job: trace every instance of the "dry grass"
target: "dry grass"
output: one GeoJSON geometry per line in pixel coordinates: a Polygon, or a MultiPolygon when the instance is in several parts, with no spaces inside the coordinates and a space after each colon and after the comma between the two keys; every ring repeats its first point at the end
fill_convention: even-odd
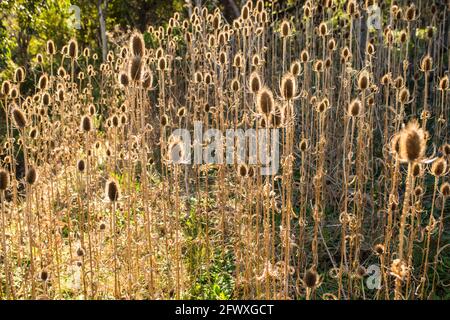
{"type": "MultiPolygon", "coordinates": [[[[167,299],[171,298],[312,299],[427,299],[448,296],[448,225],[445,220],[448,207],[449,116],[448,77],[449,53],[440,43],[448,38],[448,8],[423,2],[423,7],[391,4],[382,30],[363,30],[368,6],[351,0],[342,5],[328,0],[320,7],[309,1],[294,12],[300,19],[279,19],[259,2],[244,5],[239,19],[228,25],[219,12],[196,8],[188,20],[176,14],[165,28],[150,27],[144,36],[135,30],[128,41],[110,52],[105,63],[72,40],[62,49],[50,42],[33,69],[18,68],[13,78],[2,83],[1,101],[6,117],[6,134],[2,137],[0,170],[1,222],[0,299],[167,299]],[[201,121],[204,129],[277,128],[280,136],[280,168],[276,175],[260,175],[260,164],[173,164],[170,151],[180,144],[170,136],[177,127],[193,131],[195,121],[201,121]],[[373,264],[379,266],[380,287],[372,290],[366,286],[367,268],[373,264]],[[21,89],[27,80],[35,86],[26,93],[21,89]]],[[[206,148],[206,144],[194,144],[194,148],[206,148]]]]}

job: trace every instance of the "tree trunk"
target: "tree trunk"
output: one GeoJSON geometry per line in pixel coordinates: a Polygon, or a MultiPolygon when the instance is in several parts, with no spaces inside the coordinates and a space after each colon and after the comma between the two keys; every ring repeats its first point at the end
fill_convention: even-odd
{"type": "Polygon", "coordinates": [[[100,37],[101,39],[102,57],[104,63],[106,61],[108,48],[107,46],[106,29],[105,17],[107,9],[108,1],[109,0],[105,0],[104,4],[104,8],[102,8],[102,0],[98,0],[97,5],[99,17],[100,27],[100,37]]]}

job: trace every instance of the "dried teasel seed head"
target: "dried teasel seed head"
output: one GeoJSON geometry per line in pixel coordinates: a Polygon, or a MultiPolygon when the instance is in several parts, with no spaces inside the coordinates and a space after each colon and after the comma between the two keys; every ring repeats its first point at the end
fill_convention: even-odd
{"type": "Polygon", "coordinates": [[[7,80],[6,80],[2,83],[1,90],[1,94],[7,96],[10,94],[11,87],[11,83],[7,80]]]}
{"type": "Polygon", "coordinates": [[[369,74],[367,70],[363,70],[360,74],[358,78],[358,87],[360,90],[364,90],[368,88],[370,84],[370,78],[369,74]]]}
{"type": "Polygon", "coordinates": [[[282,38],[289,37],[291,34],[291,26],[289,21],[287,20],[283,20],[280,27],[280,35],[282,38]]]}
{"type": "Polygon", "coordinates": [[[68,44],[67,47],[67,55],[72,59],[76,59],[78,56],[78,44],[76,40],[77,39],[71,39],[68,44]]]}
{"type": "Polygon", "coordinates": [[[47,89],[48,85],[48,78],[47,74],[42,75],[39,79],[38,84],[38,88],[43,91],[47,89]]]}
{"type": "Polygon", "coordinates": [[[296,96],[297,92],[297,84],[296,80],[294,76],[291,72],[287,72],[283,77],[281,81],[281,93],[282,97],[286,100],[291,100],[296,96]]]}
{"type": "Polygon", "coordinates": [[[420,128],[418,122],[415,120],[411,120],[405,128],[403,128],[400,134],[399,141],[399,155],[402,160],[410,162],[420,161],[424,156],[426,147],[426,141],[425,134],[424,130],[420,128]]]}
{"type": "Polygon", "coordinates": [[[52,40],[48,40],[46,44],[46,53],[49,55],[55,55],[56,53],[56,48],[54,42],[52,40]]]}
{"type": "Polygon", "coordinates": [[[275,103],[272,92],[267,87],[263,87],[258,93],[256,99],[257,109],[260,114],[268,115],[273,112],[273,111],[275,107],[275,103]]]}
{"type": "Polygon", "coordinates": [[[90,117],[88,116],[83,116],[81,120],[81,131],[88,132],[90,132],[92,129],[92,121],[90,117]]]}
{"type": "Polygon", "coordinates": [[[446,182],[442,184],[440,188],[440,191],[443,197],[446,198],[450,196],[450,184],[447,182],[446,182]]]}
{"type": "Polygon", "coordinates": [[[3,191],[5,191],[9,186],[10,181],[9,180],[9,174],[6,170],[2,169],[0,169],[0,192],[3,191]]]}
{"type": "Polygon", "coordinates": [[[42,270],[40,274],[40,279],[45,282],[46,281],[48,280],[48,276],[49,276],[47,271],[46,270],[42,270]]]}
{"type": "Polygon", "coordinates": [[[439,90],[444,91],[448,89],[449,85],[449,80],[448,75],[446,75],[440,79],[439,84],[439,90]]]}
{"type": "Polygon", "coordinates": [[[81,160],[78,160],[77,164],[77,168],[79,172],[84,172],[86,165],[84,160],[83,159],[79,159],[81,160]]]}
{"type": "Polygon", "coordinates": [[[299,60],[296,60],[291,64],[290,71],[295,77],[299,76],[301,72],[301,64],[299,60]]]}
{"type": "Polygon", "coordinates": [[[83,248],[79,247],[76,252],[77,256],[80,257],[84,256],[85,254],[85,252],[83,248]]]}
{"type": "Polygon", "coordinates": [[[445,157],[450,157],[450,144],[447,143],[443,145],[442,148],[442,152],[445,157]]]}
{"type": "Polygon", "coordinates": [[[431,169],[432,174],[436,177],[440,177],[444,175],[446,173],[447,169],[447,163],[445,159],[441,158],[439,158],[433,162],[431,169]]]}
{"type": "Polygon", "coordinates": [[[36,169],[32,166],[30,166],[27,171],[25,176],[25,180],[27,184],[31,186],[32,185],[37,181],[37,173],[36,169]]]}
{"type": "Polygon", "coordinates": [[[26,126],[27,123],[26,118],[24,112],[19,109],[18,107],[14,107],[12,110],[12,115],[17,128],[22,129],[26,126]]]}
{"type": "Polygon", "coordinates": [[[42,103],[44,106],[48,106],[50,103],[50,94],[47,92],[45,92],[42,96],[42,100],[41,98],[42,103]]]}
{"type": "Polygon", "coordinates": [[[106,197],[110,202],[114,202],[118,200],[120,195],[118,194],[120,193],[118,184],[115,180],[111,179],[106,183],[105,193],[106,197]]]}
{"type": "Polygon", "coordinates": [[[414,163],[412,169],[412,174],[414,177],[418,177],[421,173],[422,172],[421,165],[420,163],[414,163]]]}
{"type": "Polygon", "coordinates": [[[304,276],[304,282],[307,288],[311,288],[309,289],[316,287],[318,282],[318,276],[317,272],[313,269],[308,269],[310,270],[307,270],[304,276]]]}
{"type": "Polygon", "coordinates": [[[160,57],[158,60],[158,70],[163,71],[167,70],[168,66],[167,63],[167,59],[164,57],[160,57]]]}
{"type": "Polygon", "coordinates": [[[328,28],[325,22],[321,22],[318,28],[319,36],[323,37],[327,35],[328,33],[328,28]]]}
{"type": "Polygon", "coordinates": [[[432,68],[432,58],[428,55],[427,55],[422,59],[420,67],[422,71],[425,72],[429,72],[432,68]]]}
{"type": "Polygon", "coordinates": [[[347,111],[349,116],[354,117],[356,117],[363,113],[363,109],[362,104],[360,100],[356,98],[349,104],[347,111]]]}
{"type": "Polygon", "coordinates": [[[151,89],[151,88],[153,81],[153,75],[150,71],[146,71],[143,76],[143,78],[142,85],[144,89],[151,89]]]}
{"type": "Polygon", "coordinates": [[[423,188],[421,186],[417,186],[414,190],[414,194],[416,198],[420,197],[423,193],[423,188]]]}
{"type": "Polygon", "coordinates": [[[124,87],[128,87],[129,83],[129,79],[128,75],[124,72],[120,72],[119,75],[119,83],[124,87]]]}
{"type": "Polygon", "coordinates": [[[374,251],[378,256],[384,254],[385,250],[385,248],[383,244],[376,244],[374,247],[374,251]]]}
{"type": "Polygon", "coordinates": [[[409,90],[405,87],[402,87],[398,93],[398,100],[401,104],[405,104],[408,103],[410,96],[409,90]]]}
{"type": "Polygon", "coordinates": [[[161,117],[160,122],[161,126],[164,127],[168,125],[169,123],[168,116],[165,114],[164,113],[161,117]]]}
{"type": "Polygon", "coordinates": [[[142,76],[142,58],[139,56],[134,56],[131,60],[129,68],[129,77],[134,81],[140,81],[142,76]]]}
{"type": "Polygon", "coordinates": [[[25,80],[25,69],[22,67],[18,67],[15,71],[14,76],[15,82],[20,83],[24,82],[25,80]]]}
{"type": "Polygon", "coordinates": [[[134,32],[130,38],[130,50],[133,56],[144,56],[145,48],[144,38],[140,32],[134,32]]]}
{"type": "Polygon", "coordinates": [[[262,85],[260,76],[258,72],[255,71],[251,73],[250,76],[249,82],[250,90],[253,94],[257,94],[260,90],[262,85]]]}
{"type": "Polygon", "coordinates": [[[301,152],[304,152],[308,150],[308,139],[304,138],[303,137],[299,144],[299,148],[301,152]]]}
{"type": "Polygon", "coordinates": [[[242,165],[239,165],[238,169],[238,173],[240,177],[244,178],[246,177],[248,173],[248,169],[246,165],[244,164],[240,164],[242,165]]]}
{"type": "Polygon", "coordinates": [[[308,51],[304,50],[303,50],[300,55],[300,59],[302,63],[305,63],[309,61],[309,55],[308,51]]]}
{"type": "Polygon", "coordinates": [[[231,87],[232,91],[236,93],[237,92],[240,90],[240,82],[237,78],[233,79],[231,83],[231,87]]]}

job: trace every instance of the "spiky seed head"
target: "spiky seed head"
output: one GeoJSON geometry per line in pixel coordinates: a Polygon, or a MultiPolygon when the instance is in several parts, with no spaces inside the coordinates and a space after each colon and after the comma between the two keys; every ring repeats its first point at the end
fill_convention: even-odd
{"type": "Polygon", "coordinates": [[[280,27],[280,35],[282,38],[289,37],[291,34],[291,26],[289,21],[287,20],[283,20],[280,27]]]}
{"type": "Polygon", "coordinates": [[[18,67],[15,71],[14,78],[17,83],[21,83],[25,81],[25,69],[22,67],[18,67]]]}
{"type": "Polygon", "coordinates": [[[11,88],[11,83],[7,80],[6,80],[2,83],[1,90],[1,94],[7,96],[9,95],[11,88]]]}
{"type": "Polygon", "coordinates": [[[71,39],[68,44],[67,47],[67,52],[68,56],[72,59],[76,59],[78,56],[78,44],[76,40],[77,39],[71,39]]]}
{"type": "Polygon", "coordinates": [[[238,170],[239,176],[243,178],[247,176],[248,172],[248,169],[246,165],[245,164],[241,164],[240,166],[239,164],[238,170]]]}
{"type": "Polygon", "coordinates": [[[117,128],[118,127],[120,123],[119,121],[119,117],[115,114],[116,115],[113,115],[112,119],[112,123],[113,127],[117,128]]]}
{"type": "Polygon", "coordinates": [[[441,158],[439,158],[433,162],[431,169],[432,174],[436,177],[440,177],[444,175],[446,173],[447,167],[447,163],[445,159],[441,158]]]}
{"type": "Polygon", "coordinates": [[[27,184],[31,186],[32,185],[37,181],[37,173],[36,169],[32,166],[30,166],[27,171],[25,176],[25,180],[27,184]]]}
{"type": "Polygon", "coordinates": [[[416,198],[420,197],[423,193],[423,188],[421,186],[417,186],[414,190],[414,194],[416,198]]]}
{"type": "Polygon", "coordinates": [[[366,51],[368,55],[372,56],[375,52],[375,48],[373,44],[369,42],[367,45],[366,51]]]}
{"type": "Polygon", "coordinates": [[[319,59],[317,60],[316,61],[313,66],[313,70],[318,73],[323,72],[324,68],[324,65],[323,60],[319,59]]]}
{"type": "Polygon", "coordinates": [[[167,126],[169,122],[168,117],[166,114],[164,114],[161,116],[160,123],[162,127],[163,127],[167,126]]]}
{"type": "Polygon", "coordinates": [[[358,78],[358,87],[360,90],[364,90],[368,88],[370,84],[370,79],[369,74],[367,70],[363,70],[360,74],[358,78]]]}
{"type": "Polygon", "coordinates": [[[228,60],[227,57],[227,55],[225,51],[221,51],[219,55],[219,64],[222,66],[226,65],[228,60]]]}
{"type": "Polygon", "coordinates": [[[361,101],[357,98],[356,98],[349,104],[348,109],[347,111],[349,116],[354,117],[356,117],[362,114],[363,110],[361,101]]]}
{"type": "Polygon", "coordinates": [[[81,160],[78,160],[77,164],[77,168],[79,172],[84,172],[86,165],[85,166],[85,161],[83,159],[79,159],[81,160]]]}
{"type": "Polygon", "coordinates": [[[381,84],[385,86],[389,85],[391,81],[391,76],[389,73],[384,75],[383,76],[381,79],[381,84]]]}
{"type": "Polygon", "coordinates": [[[349,15],[352,16],[356,14],[357,10],[356,2],[354,0],[350,0],[347,4],[347,10],[346,10],[349,15]]]}
{"type": "Polygon", "coordinates": [[[128,87],[129,83],[129,79],[128,75],[124,72],[120,72],[119,75],[119,83],[124,87],[128,87]]]}
{"type": "Polygon", "coordinates": [[[272,92],[266,87],[264,87],[258,92],[256,101],[257,105],[257,109],[259,113],[264,114],[268,116],[271,112],[272,113],[275,107],[275,103],[272,92]]]}
{"type": "Polygon", "coordinates": [[[329,40],[327,46],[327,47],[329,51],[333,51],[336,50],[336,40],[333,38],[329,40]]]}
{"type": "Polygon", "coordinates": [[[7,171],[3,169],[0,169],[0,192],[6,190],[9,186],[9,175],[7,171]]]}
{"type": "Polygon", "coordinates": [[[415,4],[411,4],[406,10],[405,14],[405,18],[407,21],[411,21],[415,20],[416,16],[416,9],[414,5],[415,4]]]}
{"type": "Polygon", "coordinates": [[[153,81],[153,76],[151,72],[150,71],[146,71],[143,76],[143,80],[142,84],[144,89],[151,89],[151,88],[153,81]]]}
{"type": "Polygon", "coordinates": [[[400,89],[403,87],[404,87],[404,80],[402,76],[399,76],[394,79],[394,87],[399,90],[400,89]]]}
{"type": "Polygon", "coordinates": [[[237,92],[240,90],[240,82],[237,78],[233,79],[231,85],[232,91],[236,93],[237,92]]]}
{"type": "Polygon", "coordinates": [[[304,276],[304,282],[307,288],[311,288],[309,289],[316,287],[316,286],[318,282],[318,275],[316,271],[312,269],[308,269],[310,270],[307,270],[304,276]]]}
{"type": "Polygon", "coordinates": [[[405,87],[404,87],[399,91],[398,96],[398,100],[401,104],[405,104],[408,103],[410,96],[409,90],[405,87]]]}
{"type": "Polygon", "coordinates": [[[432,68],[432,58],[428,55],[427,55],[422,59],[421,64],[421,70],[424,72],[429,72],[432,68]]]}
{"type": "Polygon", "coordinates": [[[319,34],[322,37],[326,36],[328,34],[328,30],[327,26],[325,22],[321,22],[318,28],[319,34]]]}
{"type": "Polygon", "coordinates": [[[139,81],[141,80],[142,72],[142,58],[139,56],[134,56],[131,60],[129,70],[129,77],[134,81],[139,81]]]}
{"type": "Polygon", "coordinates": [[[56,48],[54,42],[52,40],[48,40],[46,46],[46,51],[48,55],[54,55],[56,52],[56,48]]]}
{"type": "Polygon", "coordinates": [[[425,153],[426,143],[425,133],[423,129],[419,127],[419,123],[415,120],[411,120],[405,128],[401,130],[399,141],[399,154],[401,159],[405,161],[412,162],[418,161],[423,158],[425,153]]]}
{"type": "Polygon", "coordinates": [[[443,145],[442,148],[442,152],[444,156],[449,157],[450,157],[450,144],[447,143],[443,145]]]}
{"type": "Polygon", "coordinates": [[[450,184],[447,182],[446,182],[442,184],[440,188],[440,191],[443,197],[446,198],[450,196],[450,184]]]}
{"type": "Polygon", "coordinates": [[[165,71],[168,67],[167,63],[167,59],[164,57],[160,57],[158,61],[158,70],[163,71],[165,71]]]}
{"type": "Polygon", "coordinates": [[[46,281],[48,280],[48,272],[46,270],[42,270],[40,274],[40,276],[41,280],[45,282],[46,281]]]}
{"type": "Polygon", "coordinates": [[[130,40],[130,49],[131,53],[135,56],[144,56],[145,45],[143,36],[142,35],[140,32],[134,32],[131,37],[130,40]]]}
{"type": "Polygon", "coordinates": [[[421,168],[421,164],[419,163],[414,163],[412,169],[412,174],[414,177],[418,177],[421,173],[422,169],[421,168]]]}
{"type": "Polygon", "coordinates": [[[44,60],[43,55],[42,57],[42,53],[41,55],[40,53],[36,55],[36,59],[38,63],[39,64],[43,64],[44,60]]]}
{"type": "Polygon", "coordinates": [[[261,83],[261,79],[259,73],[255,71],[253,71],[250,75],[250,82],[249,80],[250,86],[250,90],[253,94],[257,94],[261,88],[262,84],[261,83]]]}
{"type": "Polygon", "coordinates": [[[19,109],[18,107],[14,107],[12,110],[12,115],[17,128],[22,129],[26,126],[27,123],[26,118],[24,112],[19,109]]]}
{"type": "Polygon", "coordinates": [[[287,72],[283,77],[281,83],[281,93],[284,99],[287,100],[292,100],[295,96],[297,92],[297,84],[296,80],[294,76],[291,72],[287,72]]]}
{"type": "Polygon", "coordinates": [[[291,64],[290,71],[295,77],[299,76],[301,72],[301,64],[299,60],[296,60],[291,64]]]}
{"type": "Polygon", "coordinates": [[[303,152],[307,151],[308,147],[308,140],[306,138],[302,138],[302,139],[299,144],[299,148],[301,152],[303,152]]]}
{"type": "Polygon", "coordinates": [[[444,91],[448,89],[449,85],[449,80],[448,75],[446,75],[440,79],[439,86],[439,90],[444,91]]]}
{"type": "Polygon", "coordinates": [[[43,91],[47,89],[48,83],[48,78],[47,74],[42,75],[39,79],[38,84],[38,88],[43,91]]]}
{"type": "Polygon", "coordinates": [[[76,252],[78,257],[81,257],[85,255],[85,252],[83,248],[79,247],[78,247],[76,252]]]}
{"type": "Polygon", "coordinates": [[[307,50],[303,50],[300,55],[300,59],[302,63],[305,63],[309,61],[309,54],[307,50]]]}
{"type": "Polygon", "coordinates": [[[114,202],[118,200],[119,198],[119,188],[118,184],[115,180],[111,179],[107,182],[106,186],[106,190],[105,191],[106,197],[110,202],[114,202]]]}
{"type": "Polygon", "coordinates": [[[383,244],[376,244],[374,247],[374,252],[379,256],[383,254],[384,254],[385,250],[385,248],[383,244]]]}
{"type": "Polygon", "coordinates": [[[83,116],[81,120],[81,131],[88,132],[92,130],[92,121],[90,117],[86,115],[87,116],[83,116]]]}
{"type": "Polygon", "coordinates": [[[45,92],[42,96],[42,100],[41,98],[42,103],[44,106],[48,106],[50,103],[50,94],[47,92],[45,92]]]}

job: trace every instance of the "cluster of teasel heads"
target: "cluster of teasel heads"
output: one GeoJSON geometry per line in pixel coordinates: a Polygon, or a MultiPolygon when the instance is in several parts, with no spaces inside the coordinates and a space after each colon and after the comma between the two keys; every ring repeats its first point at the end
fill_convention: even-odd
{"type": "Polygon", "coordinates": [[[143,34],[133,31],[128,42],[110,52],[103,64],[87,48],[81,51],[74,39],[61,49],[48,40],[46,53],[37,55],[35,67],[16,69],[13,79],[2,82],[1,98],[6,117],[6,133],[2,138],[0,172],[1,226],[0,298],[128,298],[215,298],[215,281],[229,281],[232,289],[221,293],[230,298],[305,299],[426,299],[442,293],[443,284],[439,275],[449,270],[441,261],[450,187],[447,176],[450,151],[448,140],[448,51],[439,42],[448,39],[447,8],[423,2],[423,8],[393,0],[379,30],[365,30],[365,18],[373,1],[361,3],[351,0],[337,5],[335,1],[307,1],[293,9],[294,18],[273,16],[261,1],[246,3],[238,19],[228,24],[218,11],[195,8],[191,17],[184,18],[177,12],[166,28],[149,27],[147,33],[157,45],[145,46],[143,34]],[[192,130],[195,121],[202,122],[204,128],[228,129],[271,128],[280,130],[280,169],[275,176],[261,176],[259,164],[172,164],[169,152],[181,142],[169,136],[176,127],[192,130]],[[376,288],[366,286],[368,266],[377,265],[376,288]],[[27,77],[35,78],[35,88],[27,95],[20,89],[27,77]],[[345,12],[338,19],[333,18],[338,11],[345,12]],[[426,28],[423,38],[417,30],[426,28]]]}

